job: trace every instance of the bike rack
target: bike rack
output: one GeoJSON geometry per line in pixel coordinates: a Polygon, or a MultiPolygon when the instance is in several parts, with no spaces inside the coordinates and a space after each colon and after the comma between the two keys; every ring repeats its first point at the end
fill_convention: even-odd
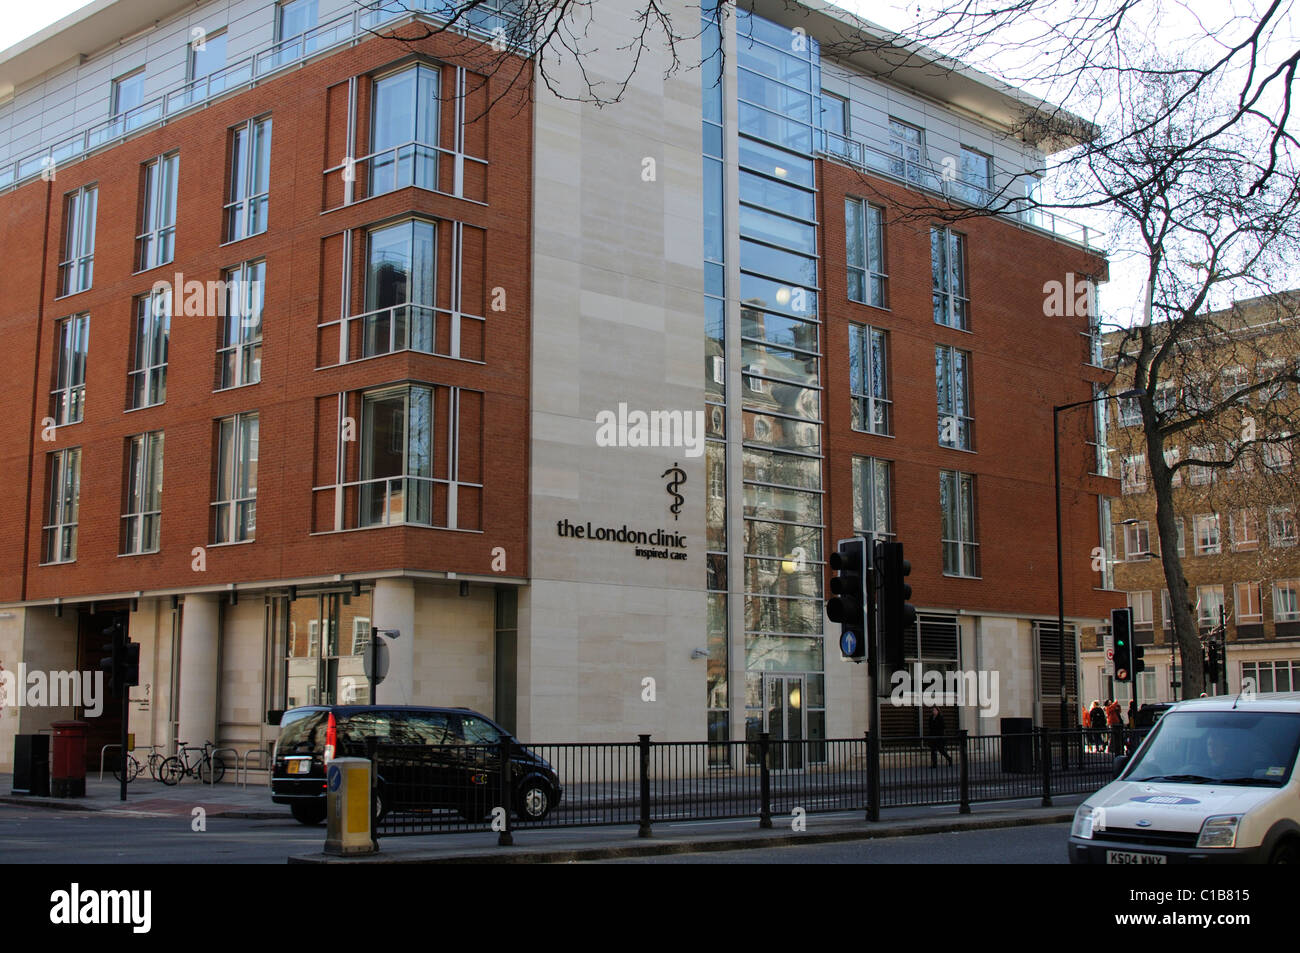
{"type": "Polygon", "coordinates": [[[256,754],[258,763],[257,767],[261,769],[269,767],[270,751],[262,748],[254,748],[246,751],[242,757],[242,765],[237,772],[237,782],[242,771],[241,789],[246,789],[248,781],[248,773],[251,767],[248,761],[256,754]]]}
{"type": "Polygon", "coordinates": [[[102,746],[101,753],[99,776],[98,780],[103,781],[104,765],[105,754],[108,749],[120,749],[121,745],[117,743],[102,746]]]}
{"type": "MultiPolygon", "coordinates": [[[[236,768],[238,772],[239,753],[235,748],[229,747],[223,747],[221,748],[213,748],[209,756],[215,761],[218,754],[224,752],[228,752],[235,756],[236,768]]],[[[209,782],[210,786],[215,786],[215,782],[216,772],[214,771],[209,776],[213,779],[209,782]]]]}

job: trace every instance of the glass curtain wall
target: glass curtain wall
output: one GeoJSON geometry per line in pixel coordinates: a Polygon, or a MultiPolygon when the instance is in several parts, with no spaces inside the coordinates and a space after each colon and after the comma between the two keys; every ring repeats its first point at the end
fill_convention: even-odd
{"type": "Polygon", "coordinates": [[[741,358],[745,595],[746,736],[768,729],[775,738],[825,738],[824,698],[821,403],[814,147],[821,88],[818,44],[806,34],[736,9],[738,129],[741,340],[737,349],[741,358]]]}

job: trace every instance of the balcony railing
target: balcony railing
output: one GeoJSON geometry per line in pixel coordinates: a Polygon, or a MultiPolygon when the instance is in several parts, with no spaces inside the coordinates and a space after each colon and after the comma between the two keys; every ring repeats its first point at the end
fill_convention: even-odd
{"type": "Polygon", "coordinates": [[[322,340],[321,354],[337,353],[337,365],[402,351],[413,351],[474,362],[482,362],[482,343],[485,320],[482,316],[416,303],[408,302],[321,323],[317,329],[339,328],[340,338],[335,344],[322,340]]]}
{"type": "MultiPolygon", "coordinates": [[[[216,97],[250,87],[305,60],[345,44],[357,44],[373,37],[376,28],[405,17],[446,23],[456,5],[445,0],[388,0],[365,6],[335,18],[301,34],[281,40],[210,75],[171,88],[152,99],[12,161],[0,163],[0,190],[10,189],[49,172],[52,167],[76,161],[152,126],[163,124],[191,110],[200,108],[216,97]]],[[[506,30],[507,42],[511,42],[508,17],[491,4],[484,4],[483,12],[471,18],[462,17],[452,30],[484,40],[501,36],[497,29],[506,30]]],[[[527,56],[527,51],[516,48],[516,52],[527,56]]]]}
{"type": "Polygon", "coordinates": [[[827,130],[821,130],[820,152],[867,172],[881,175],[912,187],[936,194],[951,203],[998,209],[998,217],[1018,226],[1045,233],[1089,250],[1103,251],[1100,243],[1105,239],[1104,233],[1087,225],[1075,222],[1048,210],[1035,207],[1026,199],[1000,194],[961,180],[954,180],[926,165],[914,162],[876,148],[862,141],[845,137],[827,130]]]}

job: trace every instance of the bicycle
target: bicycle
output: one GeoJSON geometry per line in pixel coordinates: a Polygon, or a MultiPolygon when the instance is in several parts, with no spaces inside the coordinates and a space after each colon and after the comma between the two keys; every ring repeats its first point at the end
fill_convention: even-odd
{"type": "Polygon", "coordinates": [[[207,740],[202,747],[188,746],[179,740],[176,744],[180,754],[166,759],[162,762],[160,770],[160,780],[166,785],[176,785],[184,776],[195,777],[204,784],[220,782],[226,770],[220,759],[214,759],[210,751],[216,747],[207,740]],[[199,756],[191,759],[190,752],[202,752],[199,756]]]}
{"type": "MultiPolygon", "coordinates": [[[[128,752],[125,757],[125,762],[127,766],[127,782],[129,783],[135,780],[144,769],[140,761],[128,752]]],[[[119,758],[119,762],[112,769],[113,777],[120,782],[122,778],[122,768],[123,760],[119,758]]]]}
{"type": "Polygon", "coordinates": [[[147,765],[150,776],[153,780],[161,781],[161,767],[168,757],[158,749],[165,747],[160,744],[156,744],[148,746],[151,752],[147,761],[147,765]]]}

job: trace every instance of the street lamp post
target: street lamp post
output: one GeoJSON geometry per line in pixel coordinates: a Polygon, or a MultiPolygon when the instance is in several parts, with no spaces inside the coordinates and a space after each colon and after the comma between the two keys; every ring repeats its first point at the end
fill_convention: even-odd
{"type": "Polygon", "coordinates": [[[1118,395],[1100,394],[1090,399],[1053,407],[1053,437],[1054,465],[1058,600],[1058,634],[1060,697],[1060,727],[1063,732],[1069,723],[1067,714],[1068,698],[1065,676],[1064,591],[1063,552],[1061,523],[1061,493],[1059,439],[1059,416],[1061,412],[1083,406],[1095,404],[1115,396],[1122,399],[1137,397],[1142,393],[1138,390],[1130,390],[1118,395]]]}

